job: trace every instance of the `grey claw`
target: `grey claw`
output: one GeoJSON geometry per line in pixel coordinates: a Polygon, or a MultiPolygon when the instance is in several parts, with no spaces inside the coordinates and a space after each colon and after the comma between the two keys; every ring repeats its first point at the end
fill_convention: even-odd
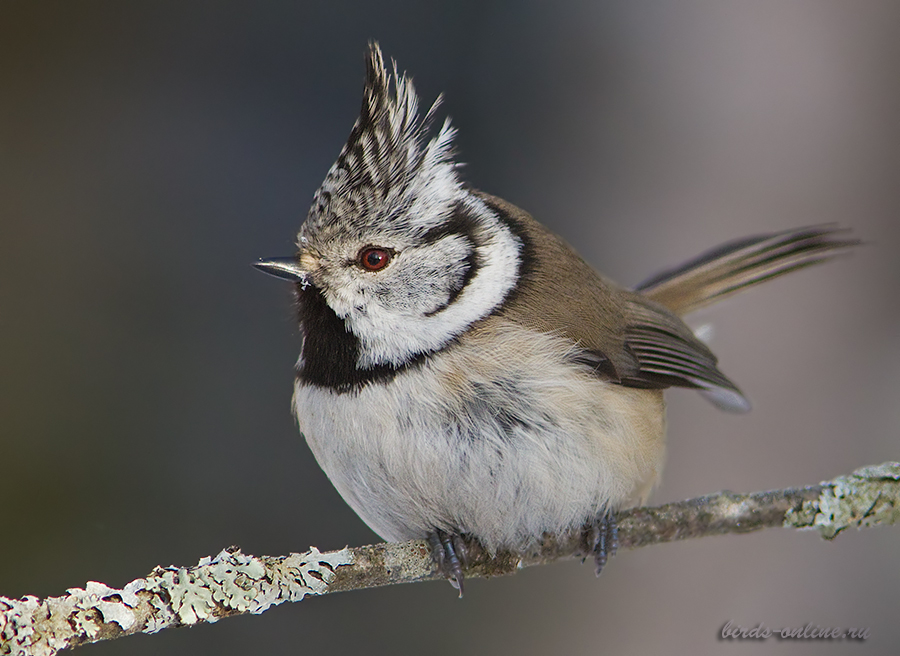
{"type": "Polygon", "coordinates": [[[593,554],[595,565],[595,572],[598,577],[607,563],[610,557],[614,556],[618,548],[618,532],[614,513],[607,511],[596,520],[586,525],[583,532],[584,549],[583,563],[588,554],[593,554]]]}
{"type": "Polygon", "coordinates": [[[450,534],[442,530],[438,529],[427,536],[438,571],[447,577],[453,587],[459,590],[459,597],[462,598],[464,591],[464,582],[463,565],[468,559],[468,554],[465,542],[462,537],[457,534],[450,534]]]}

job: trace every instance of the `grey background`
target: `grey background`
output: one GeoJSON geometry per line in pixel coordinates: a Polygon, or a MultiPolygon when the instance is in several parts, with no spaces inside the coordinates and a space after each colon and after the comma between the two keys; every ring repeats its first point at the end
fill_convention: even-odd
{"type": "MultiPolygon", "coordinates": [[[[468,181],[529,210],[577,246],[587,260],[626,285],[731,238],[805,224],[835,221],[851,227],[869,243],[853,257],[777,281],[692,319],[695,325],[712,321],[723,370],[754,400],[755,412],[738,417],[722,414],[691,392],[670,393],[670,455],[656,503],[728,489],[747,491],[806,484],[900,456],[900,349],[898,339],[899,228],[900,5],[893,2],[390,2],[6,2],[0,11],[0,595],[54,595],[92,579],[119,586],[161,564],[188,565],[231,544],[259,555],[369,543],[377,539],[339,499],[297,435],[289,411],[293,364],[299,348],[288,288],[250,269],[256,257],[287,254],[313,193],[345,140],[358,110],[366,42],[372,37],[413,76],[426,104],[445,91],[468,181]]],[[[569,562],[487,582],[474,580],[462,602],[444,582],[338,595],[219,624],[88,647],[84,654],[505,653],[894,653],[900,637],[898,531],[883,529],[843,535],[830,545],[813,535],[776,531],[657,547],[619,555],[598,582],[588,567],[569,562]],[[716,636],[728,619],[742,625],[871,627],[868,643],[720,642],[716,636]]]]}

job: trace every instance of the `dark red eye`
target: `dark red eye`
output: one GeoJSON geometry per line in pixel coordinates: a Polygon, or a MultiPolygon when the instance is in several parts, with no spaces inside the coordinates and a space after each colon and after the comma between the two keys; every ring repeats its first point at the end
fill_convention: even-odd
{"type": "Polygon", "coordinates": [[[374,248],[370,247],[362,250],[359,256],[359,261],[362,267],[370,271],[378,271],[384,268],[390,261],[392,254],[390,250],[381,248],[374,248]]]}

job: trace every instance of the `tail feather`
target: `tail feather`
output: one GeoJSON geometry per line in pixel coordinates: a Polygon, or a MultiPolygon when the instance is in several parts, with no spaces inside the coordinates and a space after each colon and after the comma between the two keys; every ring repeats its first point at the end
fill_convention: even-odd
{"type": "Polygon", "coordinates": [[[677,314],[684,315],[718,301],[734,293],[787,273],[828,260],[859,244],[859,240],[847,236],[848,230],[829,225],[807,227],[742,239],[722,245],[674,269],[665,271],[643,282],[635,290],[652,300],[665,306],[677,314]]]}

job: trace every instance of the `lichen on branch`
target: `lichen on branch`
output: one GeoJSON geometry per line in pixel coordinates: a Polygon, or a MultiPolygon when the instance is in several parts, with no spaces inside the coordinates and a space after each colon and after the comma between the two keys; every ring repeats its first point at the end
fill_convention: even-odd
{"type": "MultiPolygon", "coordinates": [[[[424,540],[401,543],[385,543],[322,553],[313,547],[303,554],[254,557],[233,547],[199,561],[195,567],[156,567],[150,574],[119,589],[91,581],[83,588],[69,589],[66,595],[42,599],[30,595],[20,599],[0,598],[0,656],[52,656],[63,649],[138,633],[153,633],[166,628],[213,622],[232,615],[261,613],[275,605],[315,595],[439,578],[424,540]]],[[[817,530],[828,540],[850,527],[862,528],[900,522],[900,463],[891,462],[863,468],[818,485],[742,495],[726,492],[655,507],[630,509],[617,514],[620,550],[679,540],[728,533],[744,533],[777,526],[817,530]]],[[[579,532],[560,536],[546,536],[529,552],[488,554],[474,547],[465,573],[466,577],[487,577],[511,574],[522,568],[581,556],[582,541],[579,532]]]]}

